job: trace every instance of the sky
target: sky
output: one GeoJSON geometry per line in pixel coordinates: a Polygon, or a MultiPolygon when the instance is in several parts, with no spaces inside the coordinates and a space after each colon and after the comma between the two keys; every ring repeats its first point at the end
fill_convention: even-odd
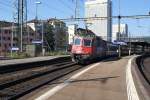
{"type": "MultiPolygon", "coordinates": [[[[69,18],[74,15],[75,4],[74,0],[37,0],[41,2],[42,3],[38,5],[38,19],[42,19],[55,18],[53,17],[60,18],[69,18]]],[[[120,8],[121,15],[143,15],[148,14],[150,10],[150,0],[120,0],[120,2],[121,10],[120,8]]],[[[125,23],[128,24],[130,34],[133,36],[150,36],[150,19],[121,19],[121,23],[125,23]]],[[[15,0],[0,0],[0,20],[12,21],[13,19],[14,6],[13,4],[15,0]]],[[[36,11],[36,7],[35,4],[36,0],[28,0],[27,0],[28,8],[28,20],[34,19],[36,14],[35,11],[36,11]]],[[[114,16],[117,16],[119,11],[118,9],[119,7],[119,0],[112,0],[112,11],[114,16]]],[[[79,0],[79,2],[80,14],[79,12],[80,17],[84,17],[84,4],[85,0],[79,0]]],[[[116,24],[118,20],[114,19],[113,19],[113,24],[116,24]]]]}

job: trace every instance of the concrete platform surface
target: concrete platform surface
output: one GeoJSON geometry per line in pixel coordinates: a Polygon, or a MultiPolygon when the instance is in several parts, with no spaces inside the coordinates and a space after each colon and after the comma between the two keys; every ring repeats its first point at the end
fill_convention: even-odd
{"type": "Polygon", "coordinates": [[[27,63],[32,62],[41,61],[53,59],[60,57],[65,57],[63,56],[48,56],[44,57],[37,57],[31,58],[19,59],[5,60],[0,60],[0,66],[7,65],[16,64],[27,63]]]}
{"type": "MultiPolygon", "coordinates": [[[[59,86],[61,82],[58,82],[57,88],[53,90],[51,89],[49,89],[50,93],[44,100],[127,100],[128,98],[127,94],[126,81],[126,66],[128,62],[128,60],[132,57],[125,57],[125,58],[118,60],[109,59],[109,61],[102,61],[97,64],[97,65],[81,75],[81,76],[72,80],[67,83],[63,83],[68,85],[59,86]],[[60,91],[57,91],[58,90],[60,91]]],[[[43,100],[39,98],[40,97],[40,96],[34,100],[43,100]]],[[[46,94],[41,94],[41,96],[43,96],[46,94]]],[[[47,92],[48,94],[48,91],[47,92]]]]}

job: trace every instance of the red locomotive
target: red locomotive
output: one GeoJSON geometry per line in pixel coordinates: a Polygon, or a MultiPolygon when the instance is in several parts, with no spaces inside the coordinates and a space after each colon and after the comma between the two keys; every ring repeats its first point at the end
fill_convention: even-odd
{"type": "Polygon", "coordinates": [[[113,55],[117,55],[118,54],[117,50],[117,46],[112,44],[113,43],[107,42],[103,40],[99,37],[94,34],[94,33],[89,30],[87,30],[79,28],[78,30],[77,28],[76,35],[74,37],[74,41],[72,45],[71,53],[72,57],[72,61],[79,63],[84,63],[93,59],[100,57],[104,57],[109,55],[109,56],[113,55]]]}

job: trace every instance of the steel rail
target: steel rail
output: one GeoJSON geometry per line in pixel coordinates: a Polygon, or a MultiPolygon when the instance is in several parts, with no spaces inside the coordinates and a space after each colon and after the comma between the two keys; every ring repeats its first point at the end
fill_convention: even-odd
{"type": "MultiPolygon", "coordinates": [[[[5,100],[6,98],[6,100],[11,99],[16,99],[36,89],[48,83],[72,72],[81,68],[83,68],[82,66],[76,65],[76,63],[69,62],[66,62],[62,63],[54,64],[50,66],[49,66],[40,72],[40,71],[31,72],[29,75],[29,73],[23,74],[22,75],[17,77],[17,75],[14,79],[7,81],[9,82],[5,81],[3,84],[3,80],[1,78],[0,87],[0,98],[5,100]]],[[[21,71],[23,72],[24,70],[19,71],[21,72],[21,71]]],[[[37,70],[39,68],[38,66],[37,70]]],[[[3,79],[5,80],[5,78],[3,79]]]]}

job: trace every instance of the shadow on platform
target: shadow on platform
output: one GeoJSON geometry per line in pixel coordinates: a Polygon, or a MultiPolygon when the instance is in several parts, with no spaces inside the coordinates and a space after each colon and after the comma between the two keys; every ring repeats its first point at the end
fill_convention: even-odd
{"type": "Polygon", "coordinates": [[[56,82],[48,84],[49,85],[59,84],[64,83],[74,83],[84,82],[88,82],[92,81],[90,82],[97,81],[98,81],[104,84],[105,82],[106,84],[108,80],[111,79],[117,78],[121,76],[114,76],[112,77],[107,77],[97,78],[85,79],[81,80],[83,79],[79,80],[72,80],[61,82],[56,82]]]}
{"type": "Polygon", "coordinates": [[[106,60],[102,60],[102,62],[103,62],[116,61],[122,59],[118,57],[111,57],[109,58],[104,59],[106,60]]]}

